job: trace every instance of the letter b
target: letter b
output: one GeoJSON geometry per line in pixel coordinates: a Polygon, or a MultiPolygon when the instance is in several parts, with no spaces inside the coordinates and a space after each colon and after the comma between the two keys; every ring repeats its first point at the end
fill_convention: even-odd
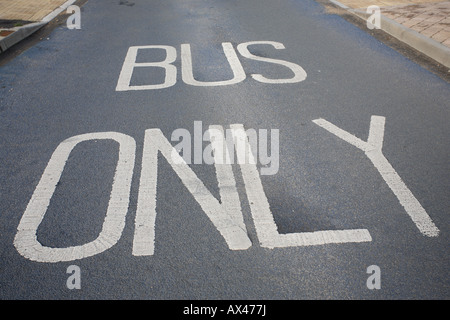
{"type": "Polygon", "coordinates": [[[147,46],[134,46],[130,47],[125,58],[121,72],[119,76],[118,82],[116,87],[116,91],[141,90],[161,89],[173,86],[176,82],[177,68],[172,64],[176,59],[177,54],[175,48],[171,46],[149,45],[147,46]],[[165,69],[165,78],[163,83],[150,85],[131,85],[131,80],[134,69],[143,67],[148,68],[153,67],[153,68],[157,67],[165,69]],[[166,51],[166,57],[164,61],[158,62],[135,62],[138,54],[138,50],[144,50],[146,49],[162,49],[166,51]]]}

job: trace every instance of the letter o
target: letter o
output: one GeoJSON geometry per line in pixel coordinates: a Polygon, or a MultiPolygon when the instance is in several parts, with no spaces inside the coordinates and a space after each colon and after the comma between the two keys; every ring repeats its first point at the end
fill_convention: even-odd
{"type": "Polygon", "coordinates": [[[125,223],[125,219],[128,209],[130,188],[134,166],[136,145],[134,139],[127,135],[115,132],[101,132],[84,134],[69,138],[60,143],[54,152],[30,200],[18,226],[14,244],[19,253],[26,258],[38,262],[53,262],[70,261],[95,255],[104,251],[116,244],[122,233],[125,223]],[[109,202],[106,214],[100,234],[94,241],[82,245],[63,248],[54,248],[41,245],[37,239],[37,230],[44,217],[71,151],[78,143],[97,139],[106,140],[111,139],[119,143],[119,156],[116,168],[109,202]]]}

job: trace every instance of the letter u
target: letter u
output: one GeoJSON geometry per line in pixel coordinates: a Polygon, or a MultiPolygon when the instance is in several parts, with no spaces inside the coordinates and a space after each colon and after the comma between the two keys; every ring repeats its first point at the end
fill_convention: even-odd
{"type": "Polygon", "coordinates": [[[185,83],[190,85],[197,86],[218,86],[229,85],[238,83],[242,81],[246,78],[245,72],[233,47],[231,43],[225,41],[222,45],[225,55],[232,70],[233,74],[233,78],[229,80],[205,82],[194,79],[193,72],[191,51],[190,44],[182,44],[181,47],[182,74],[182,78],[185,83]]]}

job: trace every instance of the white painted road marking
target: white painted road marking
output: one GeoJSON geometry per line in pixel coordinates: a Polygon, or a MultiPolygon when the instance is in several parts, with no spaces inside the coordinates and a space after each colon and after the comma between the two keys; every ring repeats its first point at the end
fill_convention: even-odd
{"type": "Polygon", "coordinates": [[[70,261],[95,255],[102,252],[116,244],[122,233],[125,223],[125,217],[128,211],[129,195],[135,159],[135,142],[132,137],[116,132],[106,132],[102,133],[92,133],[75,136],[61,142],[54,152],[36,188],[20,221],[14,243],[15,247],[21,255],[31,260],[41,262],[51,262],[70,261]],[[119,143],[119,156],[116,168],[109,202],[106,214],[100,234],[95,240],[84,245],[62,248],[55,248],[43,246],[37,241],[37,230],[43,219],[71,152],[78,143],[97,139],[106,140],[111,139],[119,143]]]}
{"type": "Polygon", "coordinates": [[[368,141],[365,142],[345,131],[337,127],[324,119],[319,119],[313,120],[313,122],[345,141],[353,145],[359,149],[365,152],[366,156],[370,159],[390,188],[397,197],[399,201],[418,228],[423,235],[431,237],[435,237],[439,235],[439,230],[435,225],[427,213],[405,184],[392,166],[382,153],[382,149],[384,134],[385,118],[381,116],[372,116],[371,118],[368,141]]]}
{"type": "MultiPolygon", "coordinates": [[[[135,230],[133,246],[133,256],[154,255],[157,185],[158,150],[162,154],[179,177],[225,240],[231,250],[241,250],[248,249],[252,244],[248,237],[241,210],[241,206],[236,188],[235,181],[231,166],[227,164],[216,164],[215,167],[220,191],[221,203],[215,198],[178,153],[174,152],[174,148],[159,129],[148,129],[145,133],[143,156],[135,224],[135,230]]],[[[217,139],[212,139],[213,148],[218,148],[217,139]]],[[[226,146],[225,141],[221,141],[220,147],[226,146]]],[[[223,130],[218,126],[214,126],[215,130],[223,130]]],[[[223,138],[223,131],[221,137],[223,138]]]]}
{"type": "MultiPolygon", "coordinates": [[[[249,162],[241,161],[240,166],[255,227],[261,246],[268,248],[283,247],[302,246],[319,245],[333,243],[364,242],[371,241],[372,239],[367,229],[340,230],[331,230],[311,232],[306,232],[286,234],[279,234],[270,209],[270,206],[264,191],[261,180],[253,160],[247,161],[249,162]]],[[[244,145],[247,152],[246,156],[251,159],[253,156],[246,133],[242,125],[237,124],[231,126],[235,139],[241,141],[236,143],[236,147],[244,145]]],[[[242,157],[244,152],[237,152],[238,157],[242,157]]]]}
{"type": "Polygon", "coordinates": [[[239,44],[237,48],[240,54],[245,57],[253,60],[282,65],[290,69],[294,74],[293,78],[283,79],[269,79],[265,77],[260,74],[252,74],[251,76],[256,80],[263,83],[271,83],[275,84],[292,83],[300,82],[306,79],[307,74],[304,69],[300,66],[296,64],[289,62],[281,60],[263,57],[260,57],[250,53],[247,47],[250,45],[255,45],[268,44],[272,46],[276,49],[286,49],[282,43],[271,41],[253,41],[239,44]]]}
{"type": "Polygon", "coordinates": [[[173,86],[176,82],[176,78],[177,70],[175,66],[171,64],[176,60],[176,49],[171,46],[150,45],[146,46],[134,46],[130,47],[125,58],[115,91],[140,90],[162,89],[173,86]],[[130,86],[133,70],[137,67],[161,67],[165,69],[165,80],[163,84],[130,86]],[[166,59],[161,62],[157,62],[137,63],[136,61],[138,50],[143,50],[145,49],[162,49],[166,50],[166,59]]]}
{"type": "Polygon", "coordinates": [[[181,44],[182,77],[183,81],[187,84],[195,86],[219,86],[235,84],[245,80],[246,76],[245,72],[233,47],[231,43],[226,42],[222,43],[223,50],[233,73],[233,78],[229,80],[209,82],[198,81],[194,79],[193,72],[191,52],[190,44],[181,44]]]}
{"type": "MultiPolygon", "coordinates": [[[[104,251],[116,244],[122,234],[128,209],[130,189],[135,159],[135,142],[132,137],[116,132],[105,132],[80,135],[64,140],[55,150],[30,200],[18,226],[14,244],[19,253],[30,260],[42,262],[70,261],[95,255],[104,251]],[[119,143],[119,155],[107,211],[100,234],[95,240],[83,245],[63,248],[55,248],[42,246],[37,239],[37,230],[44,217],[70,154],[76,145],[81,142],[98,139],[111,139],[119,143]]],[[[366,242],[373,241],[368,229],[326,230],[322,231],[279,234],[258,171],[249,138],[251,130],[245,131],[242,124],[235,124],[231,126],[232,143],[226,142],[222,126],[210,126],[206,135],[212,144],[205,150],[213,157],[220,195],[220,201],[215,198],[162,133],[160,129],[149,129],[145,131],[143,155],[133,243],[133,255],[138,256],[154,255],[155,246],[155,228],[156,214],[158,154],[161,153],[220,233],[231,250],[246,250],[253,244],[249,238],[244,221],[234,176],[230,162],[230,153],[228,147],[236,151],[255,228],[261,246],[267,248],[319,245],[333,243],[366,242]]],[[[439,231],[423,208],[406,186],[382,153],[385,118],[372,115],[367,143],[321,118],[312,121],[347,142],[364,151],[398,199],[422,234],[432,237],[438,236],[439,231]]]]}
{"type": "MultiPolygon", "coordinates": [[[[148,90],[168,88],[176,84],[177,78],[177,68],[172,63],[176,61],[177,53],[175,47],[162,45],[147,45],[145,46],[133,46],[129,48],[121,70],[115,91],[141,90],[148,90]],[[131,83],[133,72],[136,67],[159,67],[165,69],[165,79],[163,83],[150,85],[138,85],[132,86],[131,83]],[[158,62],[136,62],[138,51],[147,49],[164,49],[166,52],[166,57],[164,61],[158,62]]],[[[223,50],[233,74],[233,78],[228,80],[216,81],[199,81],[194,78],[191,49],[190,44],[181,44],[181,70],[183,82],[189,85],[206,87],[213,86],[220,86],[236,84],[246,79],[246,75],[235,50],[230,42],[222,43],[223,50]]],[[[298,83],[304,80],[307,76],[305,70],[300,66],[294,63],[277,59],[262,57],[251,54],[247,47],[250,45],[258,45],[267,44],[272,46],[276,49],[285,49],[282,43],[271,41],[252,41],[244,43],[238,45],[237,48],[240,54],[244,57],[252,60],[281,65],[291,70],[294,75],[292,78],[280,79],[269,79],[260,74],[252,74],[252,78],[258,82],[276,84],[298,83]]]]}

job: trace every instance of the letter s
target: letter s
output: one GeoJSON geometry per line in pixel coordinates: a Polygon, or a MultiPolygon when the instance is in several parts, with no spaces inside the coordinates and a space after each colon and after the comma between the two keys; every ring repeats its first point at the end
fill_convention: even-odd
{"type": "Polygon", "coordinates": [[[252,74],[251,76],[256,80],[263,83],[296,83],[305,80],[307,75],[304,69],[300,66],[296,64],[289,62],[281,60],[257,56],[250,53],[247,47],[250,45],[259,44],[268,44],[272,46],[276,49],[286,49],[282,43],[270,41],[252,41],[250,42],[242,43],[237,46],[237,49],[241,55],[245,57],[253,60],[260,61],[282,65],[290,69],[294,73],[294,77],[286,79],[269,79],[265,77],[260,74],[252,74]]]}

